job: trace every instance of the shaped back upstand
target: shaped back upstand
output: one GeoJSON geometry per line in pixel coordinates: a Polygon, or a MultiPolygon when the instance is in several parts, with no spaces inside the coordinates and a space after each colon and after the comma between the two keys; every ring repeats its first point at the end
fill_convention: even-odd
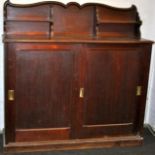
{"type": "Polygon", "coordinates": [[[81,149],[121,146],[132,146],[141,145],[143,141],[143,122],[146,99],[147,87],[151,52],[152,42],[140,38],[140,27],[141,23],[135,6],[125,9],[116,8],[100,4],[93,3],[81,5],[74,3],[69,3],[66,5],[56,2],[43,2],[35,4],[25,5],[15,5],[7,1],[4,5],[4,33],[3,38],[5,50],[5,121],[4,148],[6,152],[22,152],[58,150],[81,149]]]}

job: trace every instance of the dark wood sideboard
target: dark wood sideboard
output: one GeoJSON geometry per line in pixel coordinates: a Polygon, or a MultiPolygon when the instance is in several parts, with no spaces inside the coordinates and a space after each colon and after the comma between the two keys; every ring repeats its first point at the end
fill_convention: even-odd
{"type": "Polygon", "coordinates": [[[72,2],[66,5],[56,2],[44,2],[28,5],[15,5],[7,1],[4,5],[4,33],[3,38],[5,50],[5,135],[4,150],[7,152],[22,152],[52,150],[62,150],[77,149],[96,148],[120,146],[134,146],[143,144],[143,122],[146,99],[147,88],[152,42],[147,40],[141,39],[140,32],[140,27],[141,23],[135,6],[126,9],[116,8],[101,4],[92,3],[81,5],[72,2]]]}

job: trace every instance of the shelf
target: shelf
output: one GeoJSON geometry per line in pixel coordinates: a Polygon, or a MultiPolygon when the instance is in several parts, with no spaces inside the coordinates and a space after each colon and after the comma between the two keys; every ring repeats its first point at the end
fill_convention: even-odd
{"type": "Polygon", "coordinates": [[[28,43],[98,43],[115,44],[115,43],[120,44],[118,43],[123,44],[121,43],[126,44],[130,43],[133,44],[150,43],[152,44],[153,42],[149,40],[134,38],[124,39],[117,38],[113,39],[107,38],[94,38],[96,37],[82,39],[74,38],[58,38],[54,37],[50,39],[46,38],[47,39],[43,38],[45,39],[34,38],[29,39],[27,38],[7,38],[3,36],[3,42],[11,42],[28,43]]]}
{"type": "Polygon", "coordinates": [[[135,22],[137,21],[101,21],[96,23],[98,24],[96,25],[109,24],[139,24],[139,25],[143,23],[141,22],[137,22],[139,21],[135,22]]]}
{"type": "Polygon", "coordinates": [[[45,22],[54,23],[52,22],[54,21],[50,20],[36,19],[25,19],[27,20],[19,19],[6,19],[3,21],[8,22],[45,22]]]}

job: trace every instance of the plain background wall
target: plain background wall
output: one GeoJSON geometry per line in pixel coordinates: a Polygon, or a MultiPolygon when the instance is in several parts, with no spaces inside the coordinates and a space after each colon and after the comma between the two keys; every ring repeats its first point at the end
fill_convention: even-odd
{"type": "Polygon", "coordinates": [[[4,103],[3,100],[4,102],[3,95],[3,82],[4,84],[3,79],[3,46],[1,36],[3,32],[3,8],[2,10],[3,6],[4,0],[1,0],[0,3],[0,131],[2,130],[4,125],[3,120],[4,117],[3,116],[4,111],[3,113],[3,107],[4,103]]]}
{"type": "MultiPolygon", "coordinates": [[[[121,7],[129,7],[133,4],[135,4],[137,6],[140,16],[140,17],[143,22],[141,29],[142,35],[143,38],[148,39],[155,40],[155,10],[154,8],[155,4],[155,0],[57,0],[65,3],[72,1],[75,1],[81,4],[88,2],[97,2],[110,5],[112,6],[121,7]]],[[[148,93],[147,104],[145,118],[145,123],[149,123],[155,130],[155,96],[153,95],[155,92],[155,74],[154,70],[155,62],[155,47],[153,50],[151,65],[151,68],[149,84],[148,93]]],[[[4,113],[3,109],[4,105],[4,101],[3,96],[4,95],[3,88],[3,63],[4,63],[3,58],[3,45],[1,40],[0,42],[0,130],[2,130],[4,126],[4,120],[3,122],[4,116],[3,118],[4,113]]],[[[3,3],[6,1],[4,0],[0,0],[0,34],[4,33],[3,32],[3,3]]],[[[41,1],[45,1],[43,0],[9,0],[13,3],[24,4],[37,2],[41,1]]]]}

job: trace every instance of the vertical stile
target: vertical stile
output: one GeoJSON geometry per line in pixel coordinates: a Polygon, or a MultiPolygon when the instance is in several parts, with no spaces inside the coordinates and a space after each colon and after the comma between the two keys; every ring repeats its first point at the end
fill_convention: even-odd
{"type": "Polygon", "coordinates": [[[53,33],[53,8],[51,4],[50,7],[50,40],[52,38],[54,34],[53,33]]]}
{"type": "Polygon", "coordinates": [[[98,31],[98,26],[99,16],[99,12],[97,6],[95,7],[96,13],[96,28],[95,29],[96,33],[96,37],[98,37],[99,29],[98,31]]]}

